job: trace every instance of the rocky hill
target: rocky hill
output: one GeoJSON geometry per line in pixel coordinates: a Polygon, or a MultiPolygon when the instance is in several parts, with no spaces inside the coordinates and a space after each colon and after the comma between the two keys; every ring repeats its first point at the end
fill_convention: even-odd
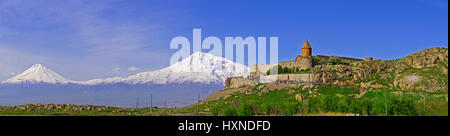
{"type": "Polygon", "coordinates": [[[303,116],[313,115],[326,116],[332,115],[333,116],[356,116],[360,115],[367,116],[448,116],[448,48],[436,47],[417,52],[400,59],[392,60],[376,60],[366,59],[363,61],[353,61],[348,63],[315,65],[311,72],[313,76],[313,82],[284,82],[252,84],[243,85],[236,88],[230,87],[216,92],[195,105],[190,106],[184,109],[191,110],[200,109],[213,115],[235,116],[270,115],[303,116]]]}
{"type": "MultiPolygon", "coordinates": [[[[440,91],[444,92],[448,92],[448,48],[438,47],[427,49],[411,54],[403,58],[394,60],[377,60],[355,61],[348,61],[351,62],[347,64],[331,65],[324,64],[322,65],[316,65],[312,70],[314,76],[313,81],[320,84],[328,84],[336,86],[349,86],[356,87],[363,92],[372,88],[383,88],[400,91],[417,91],[436,92],[440,91]]],[[[202,101],[204,102],[230,96],[232,94],[237,92],[246,93],[254,87],[253,85],[236,88],[229,88],[216,92],[202,101]]],[[[277,90],[286,89],[293,86],[286,84],[278,84],[274,85],[266,84],[262,86],[277,86],[275,88],[271,87],[269,90],[277,90]]],[[[266,88],[262,90],[267,90],[267,87],[266,88]]]]}
{"type": "Polygon", "coordinates": [[[381,88],[390,88],[402,90],[421,90],[433,92],[436,91],[448,91],[448,48],[435,47],[411,54],[403,58],[394,60],[382,60],[362,61],[354,62],[348,65],[321,65],[314,67],[315,75],[314,80],[318,82],[340,84],[346,84],[364,87],[381,88]]]}

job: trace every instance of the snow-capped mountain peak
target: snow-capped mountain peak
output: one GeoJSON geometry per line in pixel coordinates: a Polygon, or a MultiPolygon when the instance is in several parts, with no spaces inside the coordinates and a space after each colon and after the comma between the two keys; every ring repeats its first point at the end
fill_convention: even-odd
{"type": "Polygon", "coordinates": [[[174,64],[169,67],[173,72],[195,72],[210,73],[215,71],[232,72],[241,73],[245,72],[247,67],[243,65],[238,63],[234,63],[233,61],[226,59],[222,57],[215,56],[211,54],[202,52],[197,52],[186,58],[181,61],[174,64]]]}
{"type": "Polygon", "coordinates": [[[27,83],[42,83],[61,84],[66,84],[70,82],[70,80],[68,80],[61,76],[55,72],[47,68],[41,64],[36,64],[31,67],[22,73],[15,76],[7,80],[2,82],[2,83],[7,84],[27,83]]]}
{"type": "Polygon", "coordinates": [[[136,84],[151,83],[156,84],[179,83],[201,83],[205,84],[218,83],[224,83],[227,77],[242,76],[248,75],[248,68],[244,65],[238,63],[234,63],[233,61],[207,53],[201,52],[196,52],[190,56],[168,67],[154,71],[138,73],[138,74],[123,78],[115,77],[116,78],[96,79],[87,81],[81,83],[90,85],[97,84],[121,83],[136,84]]]}

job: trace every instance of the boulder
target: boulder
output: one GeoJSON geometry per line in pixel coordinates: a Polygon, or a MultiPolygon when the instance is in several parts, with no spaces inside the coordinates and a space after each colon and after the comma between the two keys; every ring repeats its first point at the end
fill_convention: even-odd
{"type": "Polygon", "coordinates": [[[295,97],[296,100],[301,102],[302,100],[303,102],[303,98],[302,94],[296,94],[295,97]]]}

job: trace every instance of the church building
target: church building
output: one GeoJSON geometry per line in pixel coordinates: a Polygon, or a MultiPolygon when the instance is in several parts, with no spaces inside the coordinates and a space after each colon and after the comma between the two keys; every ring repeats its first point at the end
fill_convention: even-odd
{"type": "Polygon", "coordinates": [[[299,61],[303,58],[301,57],[311,57],[312,55],[312,49],[309,42],[307,40],[302,47],[301,50],[301,56],[299,55],[295,60],[295,61],[299,61]]]}
{"type": "Polygon", "coordinates": [[[295,60],[291,61],[284,62],[280,62],[276,64],[259,64],[253,65],[250,67],[250,71],[251,71],[250,75],[255,76],[257,76],[266,75],[267,71],[271,68],[277,65],[278,65],[292,69],[297,69],[301,70],[308,69],[313,67],[312,56],[312,48],[308,40],[303,45],[301,49],[301,54],[296,57],[295,60]]]}

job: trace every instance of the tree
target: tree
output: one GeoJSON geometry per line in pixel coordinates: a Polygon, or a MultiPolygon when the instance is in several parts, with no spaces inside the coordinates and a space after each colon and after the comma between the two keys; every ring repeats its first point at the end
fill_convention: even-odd
{"type": "Polygon", "coordinates": [[[284,73],[285,72],[282,66],[280,65],[278,65],[278,73],[284,73]]]}
{"type": "Polygon", "coordinates": [[[313,63],[318,64],[323,64],[324,62],[325,61],[321,58],[317,56],[315,56],[312,58],[313,62],[313,63]]]}
{"type": "Polygon", "coordinates": [[[332,57],[328,58],[328,64],[336,65],[337,64],[342,64],[342,62],[340,58],[336,56],[330,56],[332,57]]]}
{"type": "Polygon", "coordinates": [[[283,73],[291,73],[291,71],[288,67],[284,67],[283,69],[283,73]]]}

